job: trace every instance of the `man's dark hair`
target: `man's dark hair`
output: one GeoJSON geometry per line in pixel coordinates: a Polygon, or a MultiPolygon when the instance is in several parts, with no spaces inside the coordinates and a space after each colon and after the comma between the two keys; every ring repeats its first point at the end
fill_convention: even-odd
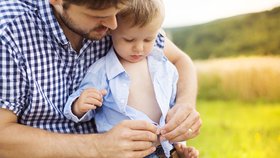
{"type": "Polygon", "coordinates": [[[104,9],[111,8],[109,7],[114,7],[118,8],[120,4],[121,5],[125,5],[129,0],[64,0],[64,4],[63,5],[64,9],[66,9],[72,4],[82,6],[86,6],[91,9],[101,10],[104,9]]]}

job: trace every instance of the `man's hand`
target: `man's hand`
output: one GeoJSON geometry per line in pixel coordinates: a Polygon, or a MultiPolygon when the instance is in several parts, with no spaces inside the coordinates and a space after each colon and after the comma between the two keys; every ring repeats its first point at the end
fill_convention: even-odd
{"type": "Polygon", "coordinates": [[[150,154],[156,150],[152,143],[157,141],[157,133],[156,135],[157,130],[156,126],[153,125],[145,121],[133,120],[125,120],[119,124],[109,131],[103,134],[98,134],[98,141],[95,142],[95,147],[101,157],[108,158],[114,157],[115,158],[142,158],[150,154]]]}
{"type": "Polygon", "coordinates": [[[18,124],[17,121],[17,116],[11,111],[0,108],[0,157],[23,158],[21,157],[36,158],[40,157],[51,158],[66,158],[70,157],[81,158],[88,157],[107,158],[141,158],[152,153],[156,148],[151,145],[157,140],[156,129],[157,127],[145,121],[124,121],[119,124],[109,131],[105,133],[85,134],[66,134],[50,132],[36,128],[31,127],[18,124]],[[30,138],[37,138],[31,141],[30,138]],[[44,150],[37,150],[42,149],[44,150]]]}
{"type": "Polygon", "coordinates": [[[179,78],[177,86],[177,90],[176,103],[174,107],[168,112],[166,120],[166,125],[162,128],[161,133],[162,136],[161,139],[166,139],[172,142],[183,141],[194,137],[198,135],[201,124],[201,120],[199,114],[196,110],[195,107],[197,91],[197,80],[196,69],[190,57],[176,46],[173,42],[166,38],[164,50],[165,54],[171,62],[175,65],[177,69],[179,74],[179,78]]]}
{"type": "Polygon", "coordinates": [[[199,114],[194,107],[189,106],[185,105],[179,105],[177,104],[171,109],[169,111],[166,118],[166,124],[161,130],[161,139],[165,139],[170,141],[171,142],[175,142],[184,141],[193,138],[199,134],[202,122],[199,114]]]}

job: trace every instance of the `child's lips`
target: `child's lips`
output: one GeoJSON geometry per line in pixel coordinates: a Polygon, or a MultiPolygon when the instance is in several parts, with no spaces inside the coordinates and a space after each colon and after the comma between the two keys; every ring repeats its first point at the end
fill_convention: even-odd
{"type": "Polygon", "coordinates": [[[138,59],[142,57],[142,55],[132,55],[130,56],[134,59],[138,59]]]}

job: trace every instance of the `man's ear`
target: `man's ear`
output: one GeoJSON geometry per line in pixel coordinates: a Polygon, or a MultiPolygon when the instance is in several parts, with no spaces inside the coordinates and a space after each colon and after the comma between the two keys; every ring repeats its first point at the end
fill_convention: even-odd
{"type": "Polygon", "coordinates": [[[50,0],[50,3],[54,8],[56,12],[61,13],[63,12],[63,8],[62,3],[63,5],[63,0],[50,0]]]}
{"type": "Polygon", "coordinates": [[[49,0],[51,5],[55,6],[56,5],[62,5],[63,1],[64,0],[49,0]]]}

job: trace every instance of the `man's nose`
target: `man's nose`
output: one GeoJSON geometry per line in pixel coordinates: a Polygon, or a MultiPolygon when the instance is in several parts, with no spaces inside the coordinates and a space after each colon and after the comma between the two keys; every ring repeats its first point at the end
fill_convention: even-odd
{"type": "Polygon", "coordinates": [[[112,16],[108,17],[102,21],[102,25],[104,25],[104,26],[109,28],[109,29],[113,30],[117,28],[117,21],[116,16],[112,16]]]}

